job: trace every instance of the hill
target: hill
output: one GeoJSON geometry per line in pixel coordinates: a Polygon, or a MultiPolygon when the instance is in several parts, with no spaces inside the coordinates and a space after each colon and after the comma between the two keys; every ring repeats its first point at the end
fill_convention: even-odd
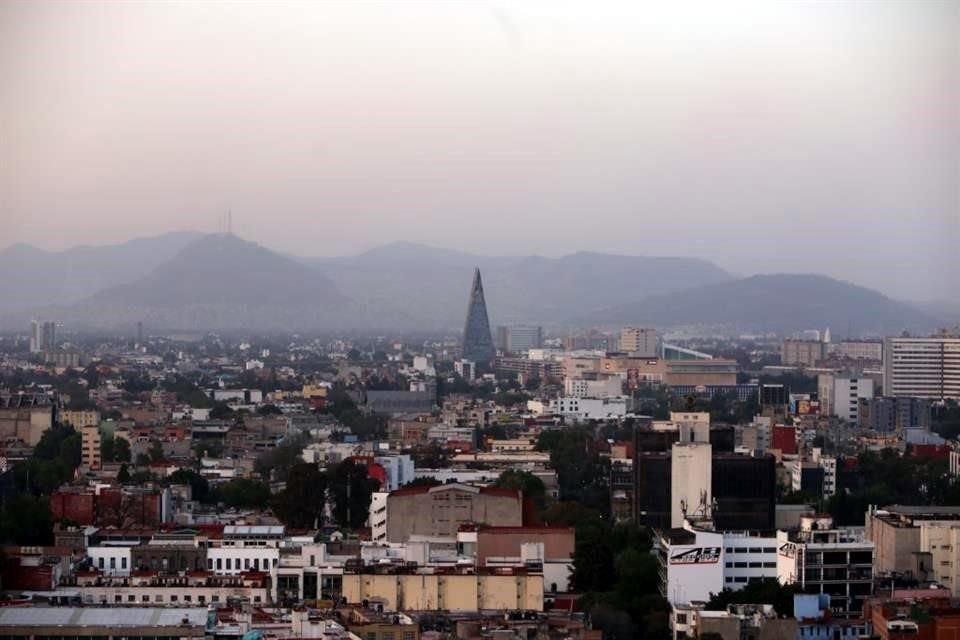
{"type": "Polygon", "coordinates": [[[903,330],[924,331],[935,328],[937,320],[927,314],[907,304],[893,300],[875,291],[820,275],[794,274],[775,274],[755,276],[641,299],[616,306],[578,318],[581,323],[614,326],[632,323],[668,327],[699,325],[728,328],[739,331],[771,331],[783,334],[810,328],[830,326],[839,334],[849,327],[856,334],[895,334],[903,330]]]}
{"type": "Polygon", "coordinates": [[[58,252],[51,252],[24,244],[13,245],[0,251],[0,308],[7,313],[41,306],[71,304],[104,289],[137,279],[144,276],[202,235],[194,232],[173,232],[153,237],[135,239],[116,245],[94,246],[79,246],[58,252]]]}
{"type": "Polygon", "coordinates": [[[132,282],[108,288],[81,302],[62,310],[62,316],[74,326],[103,328],[129,326],[140,320],[149,326],[167,329],[200,330],[206,329],[291,330],[348,326],[352,321],[364,327],[367,317],[365,312],[319,272],[292,259],[232,235],[218,234],[200,237],[147,275],[132,282]]]}
{"type": "Polygon", "coordinates": [[[731,276],[709,261],[685,258],[628,256],[583,252],[556,258],[533,256],[488,257],[409,243],[393,243],[359,255],[340,258],[305,259],[306,263],[320,267],[340,289],[369,308],[406,309],[417,326],[433,328],[458,328],[463,323],[468,293],[474,267],[481,268],[491,323],[530,322],[554,324],[591,310],[597,310],[622,302],[625,291],[634,296],[645,296],[730,280],[731,276]]]}

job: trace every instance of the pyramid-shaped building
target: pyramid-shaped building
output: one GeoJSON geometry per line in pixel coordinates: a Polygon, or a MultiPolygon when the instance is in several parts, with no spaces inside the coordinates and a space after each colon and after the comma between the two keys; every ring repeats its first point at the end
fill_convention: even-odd
{"type": "Polygon", "coordinates": [[[495,357],[495,350],[492,339],[479,267],[475,271],[472,287],[469,297],[463,337],[463,357],[480,365],[492,365],[495,357]]]}

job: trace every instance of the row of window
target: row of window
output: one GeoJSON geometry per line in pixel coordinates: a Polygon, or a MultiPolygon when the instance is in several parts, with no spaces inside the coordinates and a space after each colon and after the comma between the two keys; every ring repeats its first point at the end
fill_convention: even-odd
{"type": "Polygon", "coordinates": [[[776,553],[776,547],[726,547],[726,553],[776,553]]]}
{"type": "Polygon", "coordinates": [[[778,563],[774,562],[726,562],[725,564],[726,568],[776,568],[778,563]]]}
{"type": "MultiPolygon", "coordinates": [[[[241,558],[233,559],[228,557],[226,558],[208,558],[208,570],[241,570],[241,565],[243,570],[268,570],[270,567],[270,558],[263,558],[261,563],[261,558],[243,558],[241,563],[241,558]]],[[[274,567],[278,567],[278,559],[274,557],[273,562],[274,567]]]]}
{"type": "Polygon", "coordinates": [[[737,577],[728,576],[724,578],[726,583],[750,583],[759,582],[763,580],[763,578],[757,577],[735,576],[737,577]]]}
{"type": "MultiPolygon", "coordinates": [[[[192,595],[188,594],[183,595],[182,600],[178,594],[169,594],[169,598],[168,602],[173,603],[181,602],[192,603],[193,599],[192,595]]],[[[118,594],[114,596],[114,603],[136,603],[137,599],[135,594],[128,594],[125,602],[122,595],[118,594]]],[[[139,602],[144,603],[151,603],[151,595],[142,593],[139,602]]],[[[156,603],[164,603],[164,598],[163,594],[156,594],[152,601],[156,603]]],[[[196,601],[201,604],[206,604],[206,596],[202,594],[197,596],[196,601]]],[[[215,594],[211,595],[210,602],[215,603],[220,602],[220,596],[215,594]]],[[[261,602],[261,596],[255,594],[252,601],[257,603],[261,602]]]]}

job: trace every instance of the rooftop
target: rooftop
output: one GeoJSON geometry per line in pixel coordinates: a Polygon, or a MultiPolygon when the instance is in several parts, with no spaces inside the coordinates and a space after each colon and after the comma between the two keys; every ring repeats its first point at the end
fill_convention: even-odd
{"type": "Polygon", "coordinates": [[[101,626],[106,627],[145,627],[182,626],[186,620],[189,626],[205,626],[207,621],[207,612],[205,608],[124,608],[38,607],[2,607],[0,611],[0,627],[74,626],[89,627],[101,626]]]}

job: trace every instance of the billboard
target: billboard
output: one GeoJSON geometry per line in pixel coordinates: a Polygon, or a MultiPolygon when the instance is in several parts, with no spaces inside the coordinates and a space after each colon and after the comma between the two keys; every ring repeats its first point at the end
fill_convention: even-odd
{"type": "Polygon", "coordinates": [[[671,565],[708,564],[714,564],[719,562],[721,555],[721,547],[694,547],[690,548],[683,548],[672,550],[669,561],[671,565]]]}

